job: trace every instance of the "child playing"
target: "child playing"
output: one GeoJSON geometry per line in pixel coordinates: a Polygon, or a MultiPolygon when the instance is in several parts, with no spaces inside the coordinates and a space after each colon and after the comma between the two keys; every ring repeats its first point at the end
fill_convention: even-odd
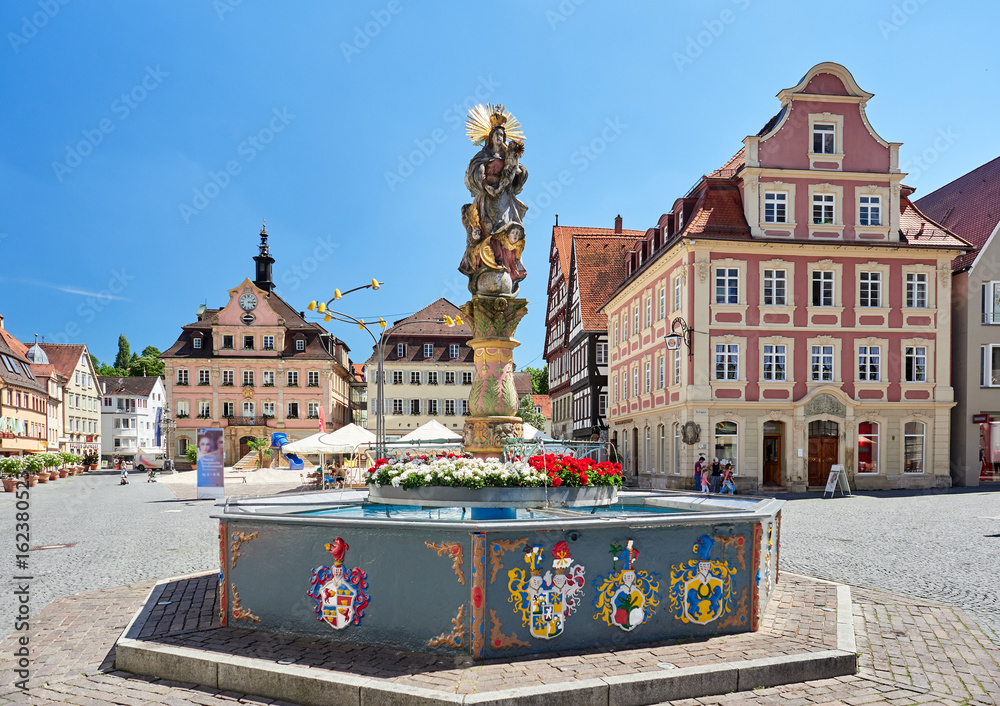
{"type": "Polygon", "coordinates": [[[710,475],[706,472],[702,472],[701,477],[701,492],[708,494],[710,491],[710,475]]]}

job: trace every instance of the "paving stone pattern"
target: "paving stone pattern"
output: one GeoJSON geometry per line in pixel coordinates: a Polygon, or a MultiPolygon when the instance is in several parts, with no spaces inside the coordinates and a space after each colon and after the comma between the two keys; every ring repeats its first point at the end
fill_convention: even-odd
{"type": "Polygon", "coordinates": [[[216,617],[212,628],[193,631],[187,626],[206,621],[204,616],[214,616],[215,585],[209,583],[206,576],[171,582],[160,599],[177,596],[168,606],[157,606],[151,617],[158,627],[143,626],[139,639],[177,646],[269,660],[293,659],[296,665],[346,672],[455,693],[475,693],[649,671],[661,671],[660,662],[683,668],[837,648],[835,585],[798,578],[783,579],[775,591],[776,599],[768,607],[761,631],[692,642],[673,641],[647,647],[605,652],[567,652],[539,658],[482,661],[472,666],[456,666],[456,658],[264,632],[232,627],[220,628],[216,617]]]}
{"type": "Polygon", "coordinates": [[[795,572],[941,602],[963,608],[980,624],[1000,650],[1000,493],[996,483],[987,489],[954,489],[946,493],[892,492],[870,493],[846,498],[822,499],[816,496],[788,501],[783,509],[781,555],[782,568],[795,572]]]}

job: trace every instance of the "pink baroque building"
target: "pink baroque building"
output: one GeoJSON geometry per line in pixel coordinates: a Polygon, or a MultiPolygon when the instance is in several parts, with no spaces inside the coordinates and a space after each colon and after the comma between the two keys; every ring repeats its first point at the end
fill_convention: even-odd
{"type": "Polygon", "coordinates": [[[884,141],[867,121],[864,106],[873,95],[862,90],[842,65],[826,63],[813,67],[798,84],[778,94],[782,109],[723,167],[701,178],[626,255],[627,276],[602,309],[608,316],[610,342],[609,425],[628,472],[641,486],[690,488],[699,453],[733,462],[741,491],[781,487],[797,490],[822,487],[833,464],[843,464],[854,488],[948,487],[950,414],[954,401],[951,383],[951,263],[969,244],[916,209],[899,168],[899,144],[884,141]],[[682,334],[667,345],[667,335],[682,334]]]}
{"type": "Polygon", "coordinates": [[[309,321],[275,293],[271,272],[274,259],[270,256],[266,229],[261,230],[260,254],[256,256],[256,280],[247,279],[228,291],[228,302],[219,309],[200,309],[196,321],[183,326],[179,339],[161,357],[165,363],[167,404],[176,423],[171,452],[175,458],[182,461],[188,446],[195,443],[197,428],[218,427],[225,429],[225,462],[230,465],[249,453],[248,441],[283,431],[291,441],[318,432],[321,409],[329,431],[350,423],[350,386],[354,377],[348,347],[318,324],[309,321]]]}

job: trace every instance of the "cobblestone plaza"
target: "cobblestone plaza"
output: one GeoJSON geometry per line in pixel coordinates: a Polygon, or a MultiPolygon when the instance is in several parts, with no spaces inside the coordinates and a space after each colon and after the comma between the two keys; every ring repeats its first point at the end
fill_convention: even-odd
{"type": "MultiPolygon", "coordinates": [[[[733,703],[997,703],[1000,699],[1000,669],[995,660],[1000,647],[1000,619],[995,582],[1000,566],[995,547],[1000,536],[1000,493],[991,490],[929,494],[878,493],[828,500],[790,495],[783,514],[782,570],[852,584],[860,670],[859,675],[682,702],[686,704],[733,703]]],[[[217,562],[216,527],[209,502],[190,499],[192,488],[182,484],[134,482],[123,488],[112,475],[89,475],[31,489],[32,530],[30,560],[33,657],[35,666],[29,693],[19,692],[6,679],[0,698],[12,703],[227,703],[268,700],[112,671],[113,643],[157,579],[213,569],[217,562]]],[[[13,602],[2,606],[3,646],[0,662],[7,675],[13,649],[13,602]]],[[[285,482],[240,484],[229,490],[248,495],[286,491],[298,486],[298,473],[285,482]]],[[[0,496],[4,516],[13,516],[13,493],[0,496]]]]}

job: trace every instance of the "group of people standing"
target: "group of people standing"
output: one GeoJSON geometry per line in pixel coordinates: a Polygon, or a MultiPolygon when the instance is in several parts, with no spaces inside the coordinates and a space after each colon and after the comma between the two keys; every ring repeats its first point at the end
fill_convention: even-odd
{"type": "Polygon", "coordinates": [[[696,489],[700,488],[703,493],[723,493],[735,494],[735,484],[733,479],[734,469],[733,463],[726,459],[721,460],[715,456],[711,464],[707,463],[705,454],[699,454],[699,458],[695,465],[694,472],[696,489]]]}

